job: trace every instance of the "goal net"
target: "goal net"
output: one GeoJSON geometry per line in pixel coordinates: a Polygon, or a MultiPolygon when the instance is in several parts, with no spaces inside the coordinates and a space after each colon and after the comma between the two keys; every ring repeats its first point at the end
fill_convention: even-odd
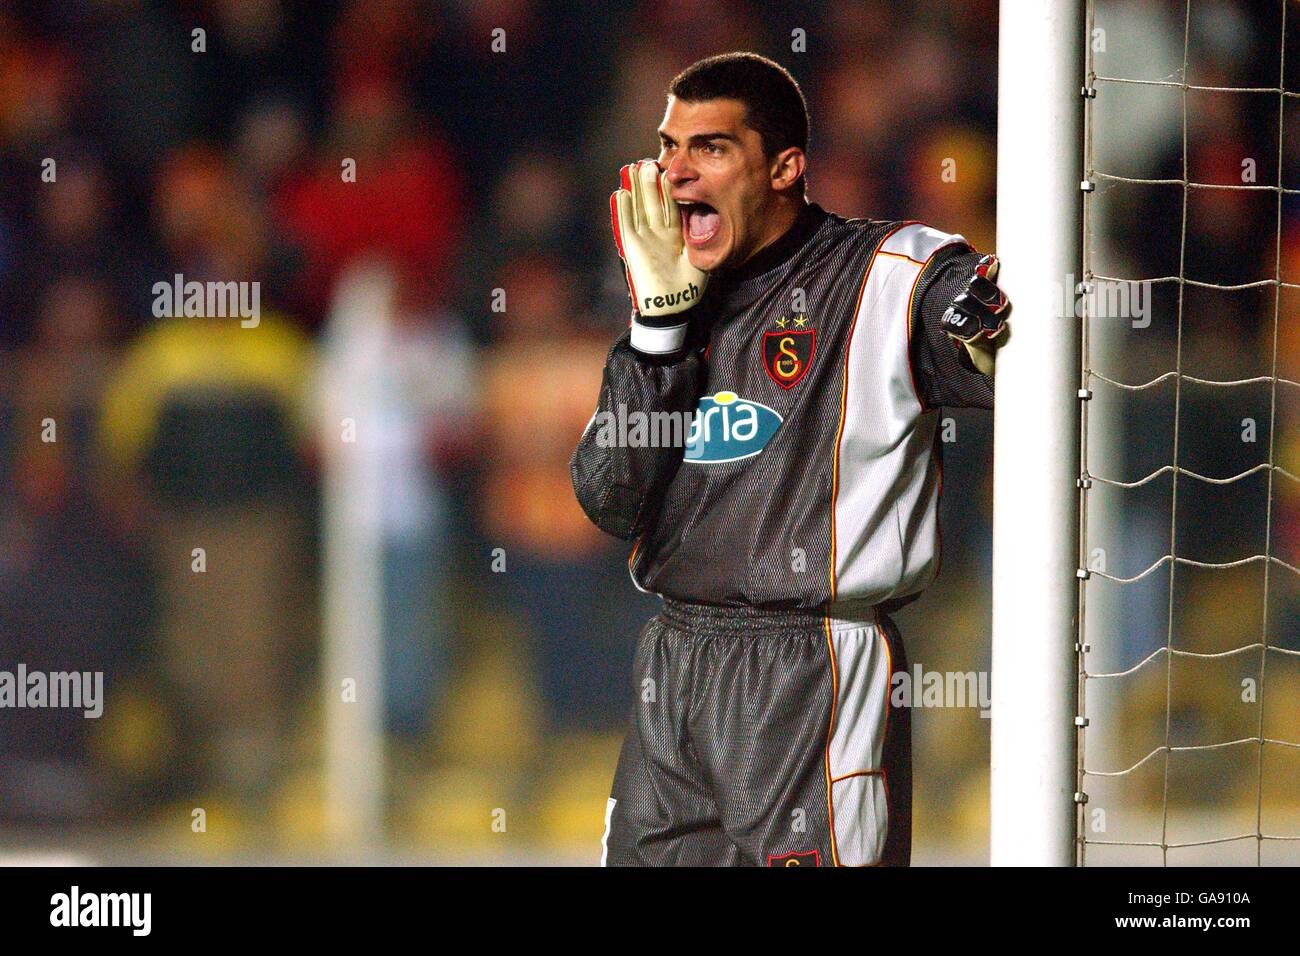
{"type": "Polygon", "coordinates": [[[1272,865],[1300,863],[1300,197],[1300,4],[1292,0],[1156,3],[1139,0],[1088,0],[1084,13],[1082,265],[1064,299],[1075,303],[1082,326],[1078,500],[1077,862],[1087,865],[1272,865]]]}

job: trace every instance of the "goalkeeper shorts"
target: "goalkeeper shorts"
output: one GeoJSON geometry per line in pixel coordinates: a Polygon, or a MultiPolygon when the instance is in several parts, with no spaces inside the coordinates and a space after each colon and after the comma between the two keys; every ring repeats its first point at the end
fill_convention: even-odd
{"type": "Polygon", "coordinates": [[[725,608],[665,600],[662,612],[648,622],[638,638],[634,666],[635,707],[607,804],[603,865],[688,865],[826,866],[909,865],[911,834],[911,765],[910,710],[890,705],[891,674],[908,669],[894,622],[870,606],[824,612],[725,608]]]}

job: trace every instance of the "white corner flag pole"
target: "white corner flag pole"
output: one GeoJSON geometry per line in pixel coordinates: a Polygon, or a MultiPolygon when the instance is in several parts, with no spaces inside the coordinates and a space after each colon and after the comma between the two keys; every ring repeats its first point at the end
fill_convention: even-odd
{"type": "Polygon", "coordinates": [[[998,281],[1012,300],[1011,337],[999,354],[996,379],[994,483],[991,781],[991,864],[996,865],[1073,865],[1075,859],[1076,655],[1079,441],[1079,320],[1066,307],[1080,278],[1083,48],[1085,37],[1082,0],[1002,0],[1000,7],[996,251],[1002,264],[998,281]]]}

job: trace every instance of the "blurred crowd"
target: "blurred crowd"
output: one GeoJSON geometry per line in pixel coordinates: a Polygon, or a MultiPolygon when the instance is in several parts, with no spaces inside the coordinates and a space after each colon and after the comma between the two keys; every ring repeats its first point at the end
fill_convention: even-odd
{"type": "MultiPolygon", "coordinates": [[[[997,27],[995,1],[840,2],[437,0],[64,0],[0,5],[0,505],[0,666],[105,671],[108,706],[101,722],[62,712],[5,713],[0,720],[0,823],[148,822],[171,806],[206,800],[256,818],[280,803],[306,807],[319,760],[324,452],[336,423],[323,421],[320,382],[353,357],[337,303],[360,269],[378,266],[388,278],[375,427],[386,493],[374,520],[383,555],[385,725],[405,774],[393,791],[410,802],[478,780],[560,806],[568,793],[602,800],[627,707],[632,639],[657,602],[631,588],[624,547],[589,525],[570,492],[567,459],[593,408],[605,352],[627,321],[626,291],[608,233],[606,200],[620,164],[653,153],[668,79],[699,56],[750,48],[788,65],[812,105],[810,198],[842,216],[920,219],[994,250],[997,27]],[[157,313],[154,284],[188,280],[260,283],[260,322],[157,313]]],[[[945,571],[934,592],[902,618],[912,656],[932,668],[986,669],[991,433],[987,416],[965,415],[945,462],[946,483],[973,491],[944,506],[945,571]]],[[[1275,196],[1225,191],[1201,196],[1187,224],[1186,274],[1223,282],[1273,276],[1275,196]]],[[[1260,184],[1277,180],[1276,98],[1207,102],[1191,133],[1193,178],[1237,176],[1241,154],[1258,156],[1260,184]]],[[[1209,363],[1248,352],[1256,366],[1272,358],[1272,299],[1243,295],[1187,314],[1184,353],[1209,363]]],[[[1106,239],[1132,274],[1165,274],[1169,243],[1179,241],[1178,196],[1119,203],[1106,239]]],[[[935,732],[918,723],[918,752],[936,781],[980,791],[986,723],[964,719],[935,732]]],[[[1271,48],[1262,30],[1220,42],[1211,16],[1196,47],[1197,82],[1234,83],[1271,48]]],[[[1180,42],[1182,2],[1109,3],[1126,21],[1180,42]]],[[[1179,175],[1181,129],[1163,126],[1124,175],[1179,175]]],[[[1300,506],[1279,478],[1274,553],[1300,556],[1300,506]]],[[[1279,372],[1300,379],[1300,300],[1285,296],[1279,372]]],[[[1300,209],[1287,197],[1283,267],[1300,283],[1300,209]]],[[[1278,457],[1300,475],[1300,423],[1279,407],[1278,457]]],[[[1145,341],[1171,365],[1167,315],[1145,341]]],[[[1139,425],[1128,440],[1156,448],[1161,425],[1139,425]]],[[[1222,525],[1219,546],[1241,534],[1222,525]]]]}

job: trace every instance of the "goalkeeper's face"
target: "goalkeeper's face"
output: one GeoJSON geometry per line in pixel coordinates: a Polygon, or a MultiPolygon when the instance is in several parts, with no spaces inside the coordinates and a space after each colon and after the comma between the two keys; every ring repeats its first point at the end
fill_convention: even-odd
{"type": "MultiPolygon", "coordinates": [[[[692,265],[704,271],[735,267],[779,236],[790,223],[775,214],[780,200],[779,190],[789,188],[791,171],[785,163],[766,157],[760,134],[745,124],[746,108],[742,102],[727,98],[690,102],[671,97],[659,132],[661,148],[657,163],[667,171],[672,196],[681,209],[683,239],[692,265]]],[[[795,179],[802,173],[802,154],[798,155],[795,179]]]]}

